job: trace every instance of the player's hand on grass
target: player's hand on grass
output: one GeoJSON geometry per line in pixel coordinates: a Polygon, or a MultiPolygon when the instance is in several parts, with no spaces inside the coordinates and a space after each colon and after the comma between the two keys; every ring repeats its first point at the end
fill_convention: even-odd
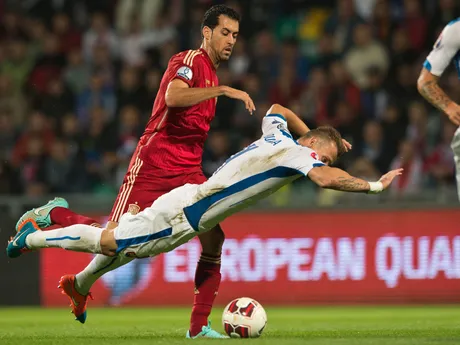
{"type": "Polygon", "coordinates": [[[460,106],[457,104],[453,102],[448,105],[445,111],[445,112],[451,122],[458,126],[460,126],[460,106]]]}
{"type": "Polygon", "coordinates": [[[230,98],[236,99],[240,100],[244,102],[246,109],[250,112],[251,116],[256,109],[253,101],[247,93],[243,91],[233,88],[229,87],[225,87],[224,91],[224,95],[230,98]]]}
{"type": "Polygon", "coordinates": [[[401,175],[403,171],[402,167],[398,169],[392,170],[384,175],[379,179],[379,182],[381,182],[383,186],[383,189],[387,189],[394,179],[396,177],[401,175]]]}
{"type": "Polygon", "coordinates": [[[347,152],[351,150],[352,149],[352,145],[347,141],[348,140],[342,139],[342,142],[345,148],[345,152],[347,152]]]}

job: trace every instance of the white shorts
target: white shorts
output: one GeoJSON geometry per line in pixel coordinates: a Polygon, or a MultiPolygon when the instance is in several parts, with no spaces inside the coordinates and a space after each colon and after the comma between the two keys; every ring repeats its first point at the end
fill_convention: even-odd
{"type": "Polygon", "coordinates": [[[173,250],[182,244],[187,242],[199,234],[190,225],[185,216],[182,210],[173,213],[166,211],[160,207],[155,207],[155,202],[153,206],[135,215],[128,213],[124,214],[120,219],[118,227],[114,231],[114,236],[118,246],[117,253],[130,257],[142,258],[156,255],[173,250]]]}

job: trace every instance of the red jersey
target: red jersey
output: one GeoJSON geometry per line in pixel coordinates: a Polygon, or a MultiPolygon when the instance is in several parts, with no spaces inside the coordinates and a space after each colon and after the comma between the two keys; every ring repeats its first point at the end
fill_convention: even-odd
{"type": "Polygon", "coordinates": [[[217,99],[211,99],[189,107],[181,108],[167,108],[165,100],[165,94],[169,83],[176,78],[183,81],[193,88],[201,88],[217,86],[218,80],[214,66],[205,50],[190,50],[178,53],[171,58],[161,81],[159,90],[156,96],[151,116],[140,142],[141,147],[140,158],[154,167],[164,170],[176,172],[201,170],[201,165],[204,143],[207,137],[211,121],[214,119],[217,99]]]}

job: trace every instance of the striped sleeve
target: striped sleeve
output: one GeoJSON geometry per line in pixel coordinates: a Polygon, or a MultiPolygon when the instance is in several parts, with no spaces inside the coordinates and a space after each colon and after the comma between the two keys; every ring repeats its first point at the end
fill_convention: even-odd
{"type": "Polygon", "coordinates": [[[175,79],[179,79],[183,81],[191,87],[193,87],[195,79],[198,73],[197,70],[197,64],[198,66],[201,60],[196,58],[203,53],[198,50],[188,50],[188,51],[178,54],[171,58],[168,68],[170,71],[170,81],[175,79]]]}

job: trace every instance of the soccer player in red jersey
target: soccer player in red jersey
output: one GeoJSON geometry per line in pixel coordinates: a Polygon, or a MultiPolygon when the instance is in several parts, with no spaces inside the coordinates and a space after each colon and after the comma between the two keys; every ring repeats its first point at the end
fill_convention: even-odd
{"type": "MultiPolygon", "coordinates": [[[[219,86],[216,71],[221,61],[229,60],[238,35],[240,15],[232,9],[223,5],[212,6],[205,14],[202,23],[202,45],[200,49],[181,52],[172,57],[162,79],[154,104],[151,117],[134,153],[110,216],[107,228],[115,228],[121,215],[127,212],[136,213],[151,205],[157,198],[175,188],[187,183],[200,184],[206,180],[201,167],[203,147],[215,113],[217,97],[224,96],[243,101],[250,114],[255,110],[255,105],[247,93],[227,86],[219,86]]],[[[221,279],[220,268],[221,252],[225,235],[219,225],[211,231],[200,236],[202,251],[197,267],[195,279],[195,295],[188,336],[220,337],[220,335],[208,326],[208,319],[221,279]]],[[[87,300],[92,284],[106,272],[129,262],[134,258],[119,256],[115,258],[97,255],[83,271],[76,275],[66,275],[61,278],[60,286],[70,298],[75,316],[81,323],[85,322],[87,300]]],[[[27,212],[18,223],[27,218],[33,218],[42,228],[55,224],[65,227],[75,224],[98,225],[95,220],[72,212],[63,198],[57,198],[43,206],[27,212]]]]}

